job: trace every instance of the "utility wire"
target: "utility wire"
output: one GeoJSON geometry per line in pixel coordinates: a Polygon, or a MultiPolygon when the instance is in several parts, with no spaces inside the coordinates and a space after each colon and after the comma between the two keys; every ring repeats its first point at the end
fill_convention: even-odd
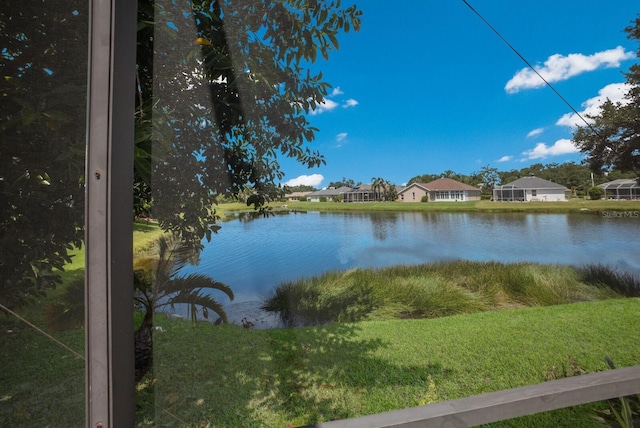
{"type": "Polygon", "coordinates": [[[540,74],[524,56],[501,35],[484,17],[469,4],[467,0],[462,0],[464,4],[486,24],[508,47],[531,69],[537,74],[540,78],[562,101],[597,135],[599,134],[592,126],[549,82],[540,74]]]}

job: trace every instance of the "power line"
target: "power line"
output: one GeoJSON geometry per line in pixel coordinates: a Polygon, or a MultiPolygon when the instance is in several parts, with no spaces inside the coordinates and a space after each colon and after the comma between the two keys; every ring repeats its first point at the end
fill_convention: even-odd
{"type": "Polygon", "coordinates": [[[521,53],[513,46],[477,11],[469,4],[467,0],[462,0],[464,4],[484,22],[506,45],[544,82],[586,125],[597,135],[597,131],[586,120],[558,91],[543,77],[521,53]]]}

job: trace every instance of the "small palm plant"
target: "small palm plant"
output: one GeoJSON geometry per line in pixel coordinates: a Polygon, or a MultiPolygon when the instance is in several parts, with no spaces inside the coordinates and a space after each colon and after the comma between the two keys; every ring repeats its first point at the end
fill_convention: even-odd
{"type": "Polygon", "coordinates": [[[228,322],[227,316],[221,303],[210,296],[208,292],[214,290],[222,291],[233,301],[234,295],[230,287],[203,274],[191,274],[184,276],[178,276],[180,270],[188,264],[197,264],[199,253],[198,249],[187,243],[178,235],[162,236],[158,242],[158,256],[138,263],[138,267],[143,267],[135,271],[134,277],[135,293],[134,298],[138,307],[144,310],[144,317],[141,325],[135,333],[136,382],[140,381],[151,367],[153,352],[153,314],[157,311],[168,307],[172,308],[178,305],[188,305],[192,320],[196,321],[199,314],[208,319],[211,312],[216,313],[223,324],[228,322]]]}

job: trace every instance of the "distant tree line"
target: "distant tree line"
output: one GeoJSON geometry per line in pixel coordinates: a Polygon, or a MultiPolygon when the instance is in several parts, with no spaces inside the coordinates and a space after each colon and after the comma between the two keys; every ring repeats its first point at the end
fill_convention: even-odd
{"type": "MultiPolygon", "coordinates": [[[[623,172],[616,170],[594,174],[592,180],[592,171],[588,165],[570,162],[560,164],[556,163],[541,164],[537,163],[517,170],[513,169],[505,171],[501,171],[488,165],[467,175],[450,170],[446,170],[440,173],[430,173],[414,176],[408,181],[407,185],[415,183],[427,183],[440,178],[449,178],[481,189],[483,197],[490,198],[494,187],[511,182],[523,177],[534,176],[560,184],[570,189],[574,196],[585,196],[592,186],[617,179],[626,178],[637,178],[633,171],[623,172]]],[[[340,180],[331,181],[327,187],[339,188],[344,186],[354,188],[363,184],[344,177],[340,180]]],[[[310,192],[319,190],[311,185],[284,186],[285,193],[300,192],[310,192]]],[[[372,183],[378,190],[392,189],[393,183],[378,177],[372,179],[372,183]]],[[[392,200],[389,195],[384,199],[392,200]]]]}

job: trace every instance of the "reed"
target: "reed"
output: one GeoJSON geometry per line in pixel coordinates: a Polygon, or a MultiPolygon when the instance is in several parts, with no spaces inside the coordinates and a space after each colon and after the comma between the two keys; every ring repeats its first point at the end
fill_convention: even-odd
{"type": "Polygon", "coordinates": [[[632,293],[624,290],[639,290],[637,283],[623,274],[618,274],[607,268],[561,266],[530,263],[514,263],[454,261],[412,266],[403,265],[380,269],[356,269],[345,272],[334,271],[310,278],[304,278],[280,285],[264,302],[263,309],[277,314],[287,326],[314,325],[348,321],[417,318],[432,318],[457,314],[466,314],[497,309],[533,306],[546,306],[619,297],[632,293]]]}

